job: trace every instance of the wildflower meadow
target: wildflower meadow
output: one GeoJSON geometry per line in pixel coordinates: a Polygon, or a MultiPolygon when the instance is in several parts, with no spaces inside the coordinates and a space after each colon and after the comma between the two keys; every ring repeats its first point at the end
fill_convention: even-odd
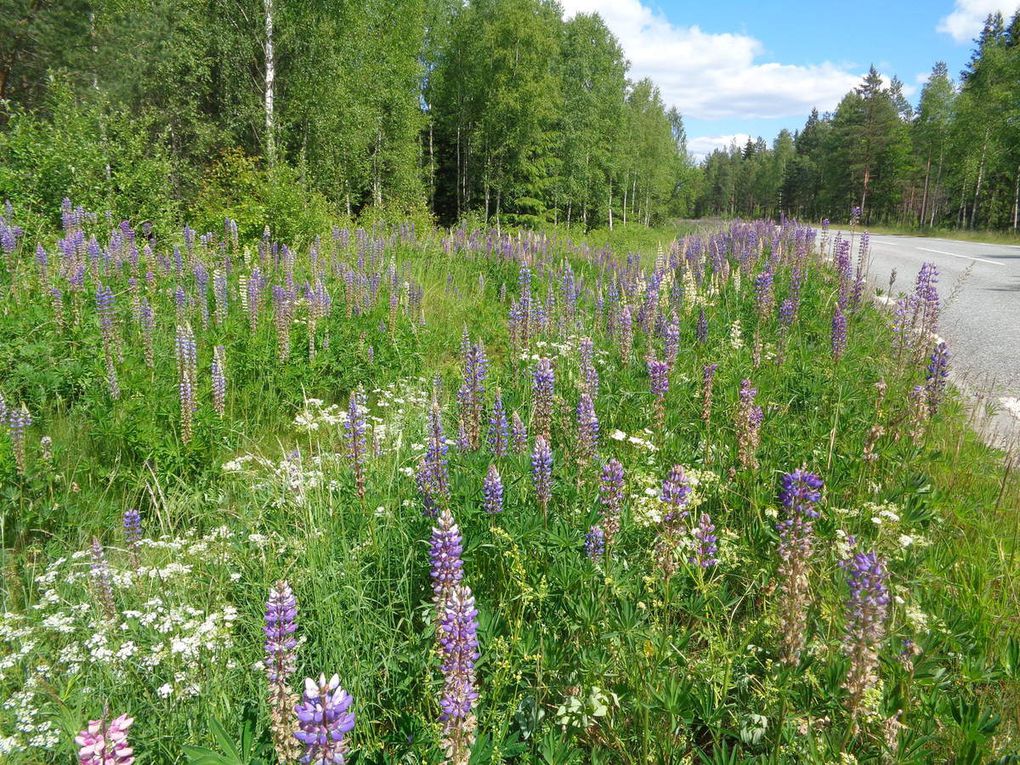
{"type": "Polygon", "coordinates": [[[1020,756],[1020,636],[1018,632],[1017,485],[1009,463],[968,427],[975,413],[948,381],[954,358],[938,327],[949,289],[932,263],[892,284],[889,306],[873,302],[866,232],[795,223],[737,222],[694,233],[674,228],[655,245],[522,231],[444,229],[408,222],[331,229],[297,242],[246,234],[229,218],[215,231],[160,231],[67,202],[59,232],[31,226],[9,204],[0,216],[0,535],[0,760],[11,763],[254,765],[298,763],[1007,763],[1020,756]]]}

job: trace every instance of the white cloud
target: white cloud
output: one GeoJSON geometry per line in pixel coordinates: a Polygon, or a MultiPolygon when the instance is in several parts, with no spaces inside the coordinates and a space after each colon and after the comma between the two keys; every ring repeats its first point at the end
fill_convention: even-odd
{"type": "Polygon", "coordinates": [[[701,136],[688,139],[687,147],[689,152],[698,159],[704,158],[714,150],[720,148],[729,148],[734,142],[739,147],[743,147],[751,136],[745,133],[723,135],[701,136]]]}
{"type": "Polygon", "coordinates": [[[858,84],[863,74],[827,61],[806,66],[759,60],[764,52],[762,42],[748,35],[736,33],[708,33],[696,26],[677,26],[639,0],[560,0],[568,18],[579,12],[598,12],[618,38],[631,65],[631,76],[635,78],[649,77],[659,86],[667,103],[677,106],[685,118],[700,120],[804,117],[814,106],[823,111],[833,109],[845,93],[858,84]]]}
{"type": "Polygon", "coordinates": [[[939,20],[936,31],[950,35],[957,43],[965,43],[969,42],[978,36],[988,15],[997,12],[1001,12],[1007,21],[1020,8],[1020,4],[1015,0],[955,0],[954,11],[939,20]]]}

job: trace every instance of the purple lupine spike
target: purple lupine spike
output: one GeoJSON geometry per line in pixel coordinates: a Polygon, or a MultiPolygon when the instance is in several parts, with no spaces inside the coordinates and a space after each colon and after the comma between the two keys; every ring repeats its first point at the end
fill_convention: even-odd
{"type": "Polygon", "coordinates": [[[133,750],[128,741],[128,731],[135,720],[125,714],[117,717],[107,723],[105,716],[98,720],[90,721],[87,727],[74,738],[78,747],[77,756],[79,765],[132,765],[135,761],[133,750]]]}
{"type": "Polygon", "coordinates": [[[707,513],[702,513],[698,524],[693,531],[695,546],[694,552],[689,559],[690,564],[704,568],[708,568],[718,564],[718,558],[717,537],[715,533],[715,527],[712,523],[710,517],[707,513]]]}
{"type": "Polygon", "coordinates": [[[268,701],[270,712],[270,728],[275,750],[280,762],[294,762],[299,754],[299,746],[295,736],[297,731],[293,711],[298,698],[289,687],[290,678],[296,669],[296,658],[297,602],[288,582],[280,580],[271,587],[265,610],[265,657],[263,663],[268,678],[268,701]]]}
{"type": "Polygon", "coordinates": [[[19,407],[7,407],[7,423],[16,465],[17,472],[21,475],[25,474],[27,469],[26,442],[26,431],[32,424],[32,417],[27,407],[23,404],[19,407]]]}
{"type": "Polygon", "coordinates": [[[293,317],[294,301],[290,291],[278,285],[274,285],[272,289],[274,312],[274,322],[277,340],[277,356],[282,362],[290,356],[290,334],[293,317]]]}
{"type": "Polygon", "coordinates": [[[815,506],[821,499],[821,493],[825,484],[819,476],[804,469],[800,468],[784,475],[781,479],[781,486],[779,494],[779,501],[792,515],[796,515],[811,519],[816,519],[820,516],[815,506]]]}
{"type": "Polygon", "coordinates": [[[916,278],[914,293],[917,317],[913,323],[920,333],[922,338],[931,337],[937,333],[940,308],[940,300],[937,287],[939,279],[939,270],[934,262],[924,262],[916,278]]]}
{"type": "Polygon", "coordinates": [[[494,456],[503,458],[508,452],[510,435],[506,412],[500,390],[497,388],[495,392],[495,398],[489,420],[488,437],[489,448],[494,456]]]}
{"type": "Polygon", "coordinates": [[[940,340],[936,345],[931,355],[926,374],[925,395],[929,416],[935,415],[944,397],[949,371],[950,354],[946,342],[940,340]]]}
{"type": "Polygon", "coordinates": [[[850,667],[846,683],[850,696],[850,708],[855,714],[866,692],[877,684],[879,663],[878,650],[885,636],[888,607],[890,600],[887,584],[888,576],[884,559],[873,552],[863,553],[858,552],[841,565],[848,572],[850,593],[847,605],[847,627],[844,643],[844,651],[850,660],[850,667]]]}
{"type": "Polygon", "coordinates": [[[601,560],[605,553],[606,545],[606,536],[604,531],[600,525],[593,525],[586,534],[584,547],[586,556],[593,561],[597,561],[601,560]]]}
{"type": "Polygon", "coordinates": [[[485,386],[488,370],[488,362],[483,343],[470,343],[465,330],[465,338],[462,350],[464,362],[464,381],[458,392],[458,401],[460,408],[460,422],[464,432],[467,449],[476,450],[481,444],[481,426],[485,386]]]}
{"type": "Polygon", "coordinates": [[[598,395],[599,389],[599,377],[595,366],[594,357],[594,343],[590,337],[585,337],[580,340],[578,347],[582,389],[594,400],[598,395]]]}
{"type": "Polygon", "coordinates": [[[478,698],[475,676],[475,664],[479,658],[478,625],[478,613],[471,589],[465,585],[457,585],[451,592],[444,605],[436,634],[444,682],[443,692],[440,702],[441,711],[440,720],[443,724],[444,744],[448,762],[457,765],[466,765],[474,741],[477,724],[473,710],[478,698]]]}
{"type": "Polygon", "coordinates": [[[503,485],[501,477],[497,468],[494,464],[490,464],[486,476],[483,483],[483,504],[486,512],[492,514],[501,513],[503,510],[503,485]]]}
{"type": "Polygon", "coordinates": [[[227,387],[225,349],[223,345],[215,345],[211,366],[212,392],[214,409],[221,418],[225,416],[227,387]]]}
{"type": "Polygon", "coordinates": [[[757,469],[758,463],[756,454],[760,441],[760,429],[763,419],[763,409],[756,404],[757,389],[751,386],[750,380],[744,379],[741,384],[736,419],[739,449],[738,454],[740,466],[745,469],[757,469]]]}
{"type": "Polygon", "coordinates": [[[704,345],[708,341],[709,327],[707,317],[704,308],[702,307],[699,312],[696,330],[697,343],[704,345]]]}
{"type": "Polygon", "coordinates": [[[713,399],[714,379],[718,366],[715,362],[704,366],[701,392],[702,404],[702,419],[706,424],[710,422],[713,399]]]}
{"type": "Polygon", "coordinates": [[[836,243],[834,254],[834,264],[839,280],[838,303],[841,307],[848,307],[851,295],[853,280],[852,265],[851,244],[849,240],[841,240],[836,243]]]}
{"type": "Polygon", "coordinates": [[[633,331],[633,318],[630,310],[628,306],[624,305],[621,311],[618,323],[619,331],[619,346],[621,358],[625,365],[629,365],[631,360],[634,336],[633,331]]]}
{"type": "Polygon", "coordinates": [[[656,562],[667,580],[675,573],[678,564],[677,554],[684,535],[684,521],[689,513],[687,507],[692,489],[682,466],[674,465],[663,482],[660,497],[663,508],[659,532],[653,553],[656,562]]]}
{"type": "Polygon", "coordinates": [[[770,316],[773,310],[775,302],[773,283],[773,274],[767,270],[760,273],[755,280],[755,293],[756,303],[759,319],[763,321],[770,316]]]}
{"type": "Polygon", "coordinates": [[[531,460],[533,481],[538,501],[544,516],[547,516],[548,506],[551,499],[553,458],[552,452],[546,438],[540,435],[536,437],[531,460]]]}
{"type": "Polygon", "coordinates": [[[346,436],[348,457],[355,475],[355,481],[358,495],[361,500],[365,498],[365,478],[364,467],[367,449],[364,395],[359,391],[355,390],[350,393],[347,415],[344,424],[346,436]]]}
{"type": "Polygon", "coordinates": [[[305,750],[300,760],[303,765],[344,765],[348,751],[348,744],[345,737],[355,726],[355,715],[350,709],[353,699],[341,686],[338,674],[327,680],[323,673],[317,682],[306,677],[302,701],[294,708],[299,728],[294,734],[295,739],[304,745],[305,750]]]}
{"type": "Polygon", "coordinates": [[[624,495],[624,470],[622,465],[617,459],[612,458],[604,465],[601,476],[599,490],[601,505],[601,524],[607,543],[611,545],[620,530],[620,519],[624,495]]]}
{"type": "Polygon", "coordinates": [[[810,565],[814,544],[813,520],[820,516],[816,508],[824,485],[820,477],[803,469],[799,469],[782,476],[779,500],[785,510],[785,517],[776,527],[779,537],[779,565],[780,587],[779,614],[782,630],[783,660],[790,665],[797,665],[806,640],[807,615],[810,605],[810,565]]]}
{"type": "Polygon", "coordinates": [[[462,559],[463,543],[460,531],[449,508],[444,508],[439,515],[437,524],[432,530],[430,549],[431,576],[433,592],[433,601],[440,614],[444,605],[453,589],[460,584],[463,578],[463,563],[462,559]]]}
{"type": "Polygon", "coordinates": [[[132,565],[136,571],[139,566],[139,549],[143,533],[141,516],[138,510],[133,508],[128,508],[124,513],[122,519],[122,527],[125,544],[130,554],[132,565]]]}
{"type": "Polygon", "coordinates": [[[91,548],[91,567],[90,571],[93,586],[107,622],[113,622],[117,617],[117,612],[113,594],[112,577],[102,544],[97,537],[93,537],[91,548]]]}
{"type": "Polygon", "coordinates": [[[433,403],[429,416],[426,453],[421,461],[416,478],[417,485],[423,501],[423,510],[426,516],[435,517],[440,508],[449,505],[450,489],[447,455],[448,449],[443,431],[441,412],[437,403],[433,403]]]}
{"type": "Polygon", "coordinates": [[[598,448],[599,432],[599,422],[591,396],[586,392],[581,394],[576,410],[578,433],[578,451],[581,461],[587,462],[594,458],[598,448]]]}
{"type": "Polygon", "coordinates": [[[791,326],[795,315],[795,308],[794,303],[789,297],[781,303],[779,310],[779,318],[780,326],[787,329],[791,326]]]}
{"type": "Polygon", "coordinates": [[[213,275],[213,287],[215,308],[214,309],[214,317],[217,324],[222,326],[226,321],[229,304],[227,276],[219,269],[215,269],[213,275]]]}
{"type": "Polygon", "coordinates": [[[669,389],[669,364],[652,356],[647,359],[647,366],[650,379],[650,387],[655,400],[654,404],[655,426],[656,433],[662,434],[665,416],[665,397],[669,389]]]}
{"type": "Polygon", "coordinates": [[[517,412],[515,411],[512,416],[511,421],[511,438],[514,448],[517,453],[525,453],[527,449],[528,436],[525,424],[517,412]]]}
{"type": "Polygon", "coordinates": [[[665,328],[664,345],[664,351],[665,363],[671,371],[675,367],[679,352],[681,336],[680,319],[674,311],[670,319],[665,328]]]}
{"type": "Polygon", "coordinates": [[[547,441],[550,437],[552,407],[554,388],[554,374],[551,360],[543,357],[538,362],[533,374],[533,421],[535,433],[543,436],[547,441]]]}
{"type": "Polygon", "coordinates": [[[107,375],[108,388],[111,398],[115,400],[119,399],[120,391],[114,359],[117,349],[117,343],[114,310],[114,296],[112,291],[109,287],[101,285],[96,290],[96,305],[99,318],[107,375]]]}
{"type": "Polygon", "coordinates": [[[197,407],[196,393],[197,387],[197,349],[194,334],[190,325],[178,325],[175,342],[179,384],[179,392],[182,440],[186,443],[191,441],[193,417],[197,407]]]}
{"type": "Polygon", "coordinates": [[[663,482],[660,493],[660,500],[665,506],[663,514],[663,522],[668,525],[673,524],[687,517],[688,513],[685,508],[689,500],[692,488],[682,465],[676,464],[670,470],[663,482]]]}
{"type": "Polygon", "coordinates": [[[837,303],[834,310],[831,328],[831,351],[834,361],[838,362],[842,356],[845,350],[847,342],[847,322],[843,312],[839,304],[837,303]]]}

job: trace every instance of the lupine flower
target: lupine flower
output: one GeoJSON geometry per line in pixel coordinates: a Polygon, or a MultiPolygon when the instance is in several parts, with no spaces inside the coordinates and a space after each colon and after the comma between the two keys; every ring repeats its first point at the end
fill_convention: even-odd
{"type": "Polygon", "coordinates": [[[194,335],[189,324],[177,327],[176,342],[176,349],[179,384],[179,392],[182,440],[186,443],[191,441],[193,416],[197,408],[195,394],[197,387],[197,351],[194,335]]]}
{"type": "Polygon", "coordinates": [[[705,344],[708,339],[708,322],[704,308],[702,307],[699,312],[696,330],[696,337],[699,344],[705,344]]]}
{"type": "Polygon", "coordinates": [[[949,374],[949,364],[950,354],[945,341],[938,341],[932,353],[927,370],[925,390],[929,415],[935,415],[944,396],[946,384],[949,374]]]}
{"type": "Polygon", "coordinates": [[[500,390],[498,388],[495,392],[495,398],[489,420],[488,443],[492,454],[497,457],[504,457],[508,450],[510,433],[506,413],[500,390]]]}
{"type": "Polygon", "coordinates": [[[533,480],[537,498],[542,509],[543,515],[547,515],[548,505],[551,500],[553,455],[546,438],[542,436],[537,436],[531,459],[533,480]]]}
{"type": "Polygon", "coordinates": [[[220,345],[215,345],[211,369],[213,404],[215,410],[221,418],[225,415],[226,392],[227,388],[225,354],[224,346],[220,345]]]}
{"type": "Polygon", "coordinates": [[[134,720],[125,714],[115,718],[107,723],[105,717],[89,722],[87,727],[75,737],[75,742],[78,746],[78,765],[132,765],[135,760],[133,750],[128,741],[128,731],[134,720]]]}
{"type": "Polygon", "coordinates": [[[599,428],[599,422],[591,396],[586,392],[581,394],[577,407],[578,450],[581,461],[586,462],[593,459],[598,448],[599,428]]]}
{"type": "Polygon", "coordinates": [[[620,354],[624,364],[629,365],[631,358],[634,337],[633,334],[633,319],[629,307],[625,305],[622,309],[619,321],[619,342],[620,354]]]}
{"type": "Polygon", "coordinates": [[[140,302],[139,314],[143,340],[144,357],[146,366],[151,369],[154,367],[154,337],[155,321],[154,312],[148,299],[143,297],[140,302]]]}
{"type": "Polygon", "coordinates": [[[770,316],[775,304],[775,300],[773,286],[773,274],[767,270],[760,273],[755,280],[755,295],[759,321],[764,321],[770,316]]]}
{"type": "Polygon", "coordinates": [[[282,362],[290,356],[290,332],[293,319],[293,299],[288,290],[275,284],[272,290],[274,310],[274,319],[277,341],[277,356],[282,362]]]}
{"type": "Polygon", "coordinates": [[[309,678],[305,679],[304,694],[301,701],[295,708],[299,729],[293,735],[306,749],[300,760],[304,765],[343,765],[349,747],[344,737],[354,728],[355,714],[349,710],[354,699],[341,687],[338,675],[334,674],[328,681],[323,673],[317,682],[309,678]]]}
{"type": "Polygon", "coordinates": [[[795,316],[795,305],[792,299],[786,298],[779,307],[779,320],[781,328],[788,329],[791,325],[795,316]]]}
{"type": "Polygon", "coordinates": [[[653,553],[654,559],[667,580],[675,573],[677,566],[677,553],[684,536],[684,520],[688,515],[687,504],[692,490],[682,466],[674,465],[663,482],[660,497],[663,508],[663,515],[653,553]]]}
{"type": "Polygon", "coordinates": [[[614,458],[607,461],[603,468],[599,488],[599,493],[601,504],[601,526],[607,543],[611,545],[614,539],[620,530],[620,516],[622,508],[624,493],[624,470],[622,464],[614,458]]]}
{"type": "Polygon", "coordinates": [[[586,556],[595,562],[599,560],[605,555],[606,540],[604,530],[598,525],[593,525],[586,535],[584,548],[586,556]]]}
{"type": "Polygon", "coordinates": [[[355,481],[358,497],[363,500],[365,496],[365,474],[364,467],[366,455],[366,426],[364,414],[364,396],[358,391],[351,391],[349,399],[349,405],[344,425],[346,436],[348,457],[355,475],[355,481]]]}
{"type": "Polygon", "coordinates": [[[831,330],[831,350],[833,359],[838,362],[843,354],[847,343],[847,321],[840,306],[837,302],[833,316],[831,330]]]}
{"type": "Polygon", "coordinates": [[[461,557],[463,549],[462,536],[449,508],[444,508],[439,514],[437,526],[433,527],[432,532],[430,550],[431,574],[434,595],[433,600],[440,613],[450,593],[463,579],[463,563],[461,557]]]}
{"type": "Polygon", "coordinates": [[[133,567],[137,570],[139,563],[138,556],[138,552],[142,536],[142,523],[140,514],[138,509],[130,508],[124,511],[122,522],[124,541],[126,546],[129,551],[133,567]]]}
{"type": "Polygon", "coordinates": [[[91,548],[91,556],[92,560],[90,572],[93,586],[107,621],[111,622],[116,619],[117,614],[112,585],[112,577],[103,547],[98,538],[93,537],[91,548]]]}
{"type": "Polygon", "coordinates": [[[671,318],[665,327],[664,340],[664,351],[665,361],[670,371],[674,368],[679,353],[681,334],[679,318],[675,312],[671,316],[671,318]]]}
{"type": "Polygon", "coordinates": [[[688,516],[685,508],[689,500],[692,489],[690,483],[682,466],[677,464],[672,467],[663,482],[660,493],[660,501],[664,504],[663,523],[672,524],[688,516]]]}
{"type": "MultiPolygon", "coordinates": [[[[40,443],[41,457],[44,463],[50,465],[53,459],[52,442],[52,438],[47,435],[40,438],[40,443]]],[[[0,421],[2,421],[2,413],[0,413],[0,421]]]]}
{"type": "Polygon", "coordinates": [[[940,309],[940,300],[937,287],[939,274],[937,266],[932,262],[924,262],[916,279],[915,288],[916,304],[919,317],[912,324],[918,328],[922,341],[937,334],[940,309]]]}
{"type": "Polygon", "coordinates": [[[297,696],[291,689],[289,683],[296,666],[296,625],[297,603],[289,584],[281,579],[272,586],[266,605],[264,633],[266,637],[264,665],[268,681],[268,702],[270,713],[270,727],[275,749],[281,763],[293,762],[299,754],[299,745],[295,738],[296,726],[292,712],[297,701],[297,696]]]}
{"type": "Polygon", "coordinates": [[[701,395],[702,399],[702,419],[706,424],[710,422],[713,399],[714,377],[719,364],[712,363],[705,366],[703,372],[703,379],[701,395]]]}
{"type": "Polygon", "coordinates": [[[544,436],[548,440],[550,436],[551,419],[554,388],[554,375],[551,361],[547,358],[540,358],[533,374],[533,421],[536,434],[544,436]]]}
{"type": "Polygon", "coordinates": [[[464,362],[464,381],[458,392],[458,401],[460,408],[460,424],[464,431],[467,448],[473,450],[480,446],[482,411],[486,380],[488,372],[488,362],[485,352],[484,346],[481,342],[473,343],[467,341],[463,352],[464,362]]]}
{"type": "Polygon", "coordinates": [[[581,375],[582,390],[594,399],[598,396],[599,388],[599,378],[594,361],[594,345],[591,337],[583,337],[579,343],[579,359],[581,375]]]}
{"type": "Polygon", "coordinates": [[[755,469],[759,466],[756,454],[760,441],[760,428],[763,418],[763,409],[756,404],[757,389],[752,387],[749,379],[742,380],[736,419],[738,438],[740,467],[747,469],[755,469]]]}
{"type": "Polygon", "coordinates": [[[528,437],[526,427],[516,410],[511,417],[511,440],[517,453],[524,453],[527,448],[527,443],[528,437]]]}
{"type": "Polygon", "coordinates": [[[779,537],[779,563],[780,588],[779,613],[783,636],[783,660],[794,666],[798,661],[806,640],[807,613],[810,606],[810,562],[813,552],[814,541],[813,520],[820,517],[815,505],[820,501],[823,484],[821,477],[802,469],[798,469],[782,477],[779,499],[785,510],[785,517],[776,527],[779,537]]]}
{"type": "Polygon", "coordinates": [[[502,512],[503,508],[503,486],[501,477],[495,465],[491,464],[488,469],[483,485],[484,508],[488,513],[493,514],[502,512]]]}
{"type": "Polygon", "coordinates": [[[118,343],[116,337],[116,331],[114,323],[114,298],[112,290],[108,287],[101,285],[96,290],[96,305],[100,323],[101,334],[103,341],[104,353],[107,375],[108,390],[112,399],[117,400],[120,396],[120,391],[114,359],[118,343]]]}
{"type": "Polygon", "coordinates": [[[885,561],[875,553],[856,553],[842,565],[849,575],[850,595],[847,606],[847,629],[843,648],[850,661],[850,666],[846,686],[850,694],[850,707],[853,712],[857,711],[865,693],[878,682],[878,651],[885,634],[889,598],[885,561]]]}
{"type": "Polygon", "coordinates": [[[474,740],[477,723],[473,710],[478,697],[475,679],[475,664],[479,656],[477,631],[478,625],[475,601],[470,588],[464,585],[454,587],[444,605],[438,627],[437,638],[444,681],[443,695],[440,701],[441,712],[440,719],[444,726],[444,746],[448,763],[452,765],[467,765],[474,740]]]}
{"type": "Polygon", "coordinates": [[[27,462],[25,445],[26,441],[26,431],[32,424],[32,417],[27,407],[23,403],[21,407],[12,407],[7,410],[7,421],[17,472],[21,475],[25,474],[27,467],[27,462]]]}
{"type": "Polygon", "coordinates": [[[213,287],[215,307],[214,312],[214,317],[217,324],[221,325],[225,323],[227,317],[228,305],[228,296],[227,279],[224,273],[219,269],[215,269],[213,273],[213,287]]]}
{"type": "Polygon", "coordinates": [[[448,505],[450,490],[447,456],[448,449],[442,427],[442,416],[438,404],[434,402],[429,416],[426,453],[419,466],[416,480],[423,503],[423,510],[428,517],[435,517],[439,509],[448,505]]]}
{"type": "Polygon", "coordinates": [[[656,432],[662,433],[665,415],[665,397],[669,389],[669,364],[654,357],[650,357],[647,361],[647,366],[650,379],[651,392],[655,398],[655,418],[656,432]]]}
{"type": "Polygon", "coordinates": [[[693,535],[695,543],[695,550],[688,560],[692,564],[705,569],[718,564],[717,553],[717,537],[715,533],[715,527],[712,523],[710,517],[707,513],[702,513],[698,524],[693,531],[693,535]]]}

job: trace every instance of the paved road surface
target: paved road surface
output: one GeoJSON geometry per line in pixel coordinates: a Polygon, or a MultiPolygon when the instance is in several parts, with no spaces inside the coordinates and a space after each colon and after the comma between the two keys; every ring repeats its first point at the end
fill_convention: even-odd
{"type": "Polygon", "coordinates": [[[940,272],[939,292],[945,302],[955,290],[956,294],[945,308],[940,323],[940,333],[948,343],[953,357],[955,382],[971,392],[989,391],[1003,412],[994,423],[999,428],[1007,427],[1020,435],[1020,246],[986,244],[910,236],[872,236],[870,274],[878,287],[886,290],[892,270],[897,270],[892,294],[910,290],[923,261],[935,262],[940,272]]]}

